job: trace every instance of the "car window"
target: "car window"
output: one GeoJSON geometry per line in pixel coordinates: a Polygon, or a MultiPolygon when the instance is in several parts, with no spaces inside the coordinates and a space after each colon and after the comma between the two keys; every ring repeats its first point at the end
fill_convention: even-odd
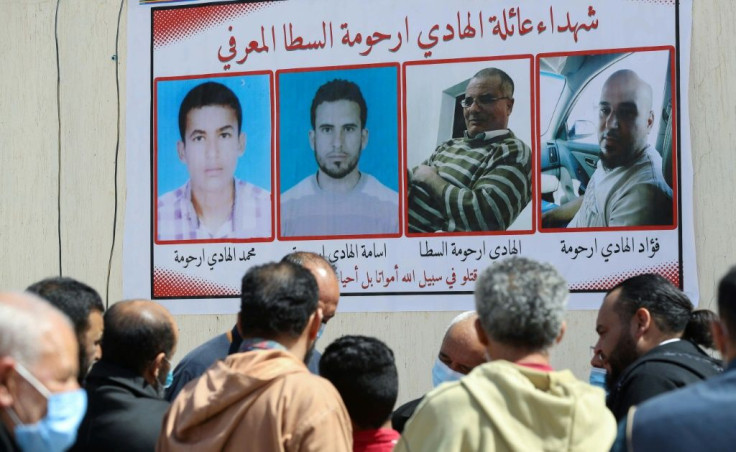
{"type": "Polygon", "coordinates": [[[597,144],[598,116],[598,105],[603,84],[612,73],[624,69],[630,69],[636,72],[641,78],[652,86],[653,95],[652,109],[654,113],[654,123],[648,138],[651,145],[655,145],[661,111],[668,66],[669,51],[646,51],[633,53],[619,60],[596,75],[582,90],[566,122],[569,140],[579,143],[597,144]]]}
{"type": "Polygon", "coordinates": [[[540,102],[540,125],[541,135],[544,136],[548,131],[552,118],[552,116],[556,109],[566,82],[563,76],[550,72],[540,71],[540,93],[544,93],[545,98],[545,102],[540,102]]]}

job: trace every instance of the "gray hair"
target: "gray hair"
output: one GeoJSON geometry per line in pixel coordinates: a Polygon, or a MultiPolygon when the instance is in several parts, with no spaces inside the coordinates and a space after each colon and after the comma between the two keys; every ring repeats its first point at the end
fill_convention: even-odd
{"type": "Polygon", "coordinates": [[[10,356],[27,366],[33,366],[40,357],[43,345],[42,336],[57,327],[52,320],[59,320],[73,330],[71,322],[63,313],[49,303],[38,297],[29,293],[4,293],[0,294],[0,357],[10,356]]]}
{"type": "Polygon", "coordinates": [[[490,338],[503,344],[535,351],[547,350],[554,342],[561,330],[565,308],[569,294],[566,281],[553,266],[522,257],[513,257],[499,262],[486,269],[478,279],[475,290],[476,307],[482,327],[490,338]]]}

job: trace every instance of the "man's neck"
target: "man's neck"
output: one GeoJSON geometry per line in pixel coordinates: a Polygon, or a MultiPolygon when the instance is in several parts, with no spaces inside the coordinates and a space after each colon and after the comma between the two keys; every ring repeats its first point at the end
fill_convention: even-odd
{"type": "Polygon", "coordinates": [[[234,180],[233,183],[228,185],[226,189],[215,192],[202,191],[198,192],[192,187],[191,197],[195,211],[200,221],[206,229],[212,232],[217,231],[230,217],[232,213],[234,201],[234,180]]]}
{"type": "Polygon", "coordinates": [[[338,179],[330,176],[325,173],[320,169],[318,172],[316,177],[318,186],[323,190],[331,192],[338,192],[342,193],[351,192],[361,179],[361,172],[356,168],[350,173],[343,177],[338,179]]]}

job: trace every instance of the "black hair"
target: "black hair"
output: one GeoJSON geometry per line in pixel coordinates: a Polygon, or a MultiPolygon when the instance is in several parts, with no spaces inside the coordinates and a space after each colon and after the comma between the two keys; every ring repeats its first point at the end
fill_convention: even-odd
{"type": "Polygon", "coordinates": [[[500,78],[501,82],[501,88],[504,93],[508,92],[511,97],[513,96],[514,92],[514,83],[510,76],[504,71],[497,68],[490,67],[492,68],[485,68],[477,72],[472,78],[487,78],[496,76],[500,78]]]}
{"type": "Polygon", "coordinates": [[[720,280],[718,288],[718,311],[720,319],[725,325],[733,341],[736,336],[736,265],[729,270],[729,272],[720,280]]]}
{"type": "Polygon", "coordinates": [[[681,339],[688,340],[702,347],[713,349],[716,348],[713,338],[711,328],[712,322],[718,320],[718,316],[714,312],[707,309],[699,309],[693,311],[683,333],[681,339]]]}
{"type": "Polygon", "coordinates": [[[144,372],[145,368],[162,352],[169,358],[172,350],[176,343],[174,327],[169,319],[161,315],[147,315],[130,309],[126,306],[129,302],[124,301],[115,304],[108,310],[104,317],[104,333],[101,345],[102,351],[102,361],[112,363],[140,374],[144,372]]]}
{"type": "Polygon", "coordinates": [[[319,373],[336,387],[342,398],[353,422],[357,428],[362,430],[379,428],[389,419],[398,395],[398,375],[392,350],[375,337],[357,336],[343,336],[327,347],[319,362],[319,373]]]}
{"type": "Polygon", "coordinates": [[[189,91],[184,98],[180,106],[178,120],[181,139],[184,143],[186,130],[187,116],[191,110],[208,106],[222,106],[231,108],[236,115],[238,127],[238,133],[241,133],[242,123],[242,110],[240,102],[234,92],[226,86],[220,83],[209,81],[196,86],[189,91]]]}
{"type": "Polygon", "coordinates": [[[333,102],[341,100],[346,100],[356,102],[360,109],[361,130],[365,128],[367,119],[367,105],[358,85],[350,81],[339,79],[335,79],[326,83],[319,87],[312,102],[310,112],[312,129],[315,129],[316,123],[316,110],[319,105],[325,102],[333,102]]]}
{"type": "Polygon", "coordinates": [[[628,322],[638,309],[645,308],[649,311],[658,329],[664,333],[679,333],[683,332],[690,318],[693,306],[688,297],[668,280],[658,274],[642,274],[625,280],[613,288],[608,293],[620,288],[620,295],[614,308],[623,322],[628,322]]]}
{"type": "Polygon", "coordinates": [[[266,339],[275,339],[282,335],[287,335],[295,338],[301,335],[308,323],[309,318],[318,308],[318,289],[316,281],[310,271],[300,266],[287,262],[260,265],[253,267],[247,271],[242,280],[240,323],[244,337],[260,337],[266,339]]]}
{"type": "Polygon", "coordinates": [[[77,280],[66,277],[51,277],[35,283],[28,287],[25,291],[35,294],[49,302],[69,317],[73,324],[77,338],[81,340],[89,327],[89,315],[91,311],[98,311],[102,314],[105,310],[100,296],[93,288],[77,280]]]}

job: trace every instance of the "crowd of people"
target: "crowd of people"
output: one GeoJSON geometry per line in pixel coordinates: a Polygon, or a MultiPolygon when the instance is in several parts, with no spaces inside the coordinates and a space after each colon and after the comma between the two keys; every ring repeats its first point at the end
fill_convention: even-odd
{"type": "Polygon", "coordinates": [[[339,287],[334,268],[318,254],[297,251],[276,262],[251,267],[242,278],[241,306],[234,327],[191,351],[173,367],[179,332],[173,315],[151,300],[124,300],[106,309],[93,288],[71,278],[50,278],[31,285],[25,292],[0,293],[0,451],[218,451],[222,450],[295,451],[517,451],[732,450],[736,434],[729,426],[736,418],[736,363],[736,266],[723,277],[718,288],[718,314],[694,308],[687,296],[664,277],[650,273],[623,280],[604,296],[594,327],[599,337],[593,348],[591,381],[581,381],[568,370],[552,368],[549,351],[564,338],[568,284],[553,266],[518,256],[494,263],[481,274],[475,288],[475,310],[458,315],[446,329],[432,372],[434,390],[397,408],[398,372],[392,349],[375,337],[350,335],[337,338],[319,354],[314,346],[338,307],[339,287]]]}

